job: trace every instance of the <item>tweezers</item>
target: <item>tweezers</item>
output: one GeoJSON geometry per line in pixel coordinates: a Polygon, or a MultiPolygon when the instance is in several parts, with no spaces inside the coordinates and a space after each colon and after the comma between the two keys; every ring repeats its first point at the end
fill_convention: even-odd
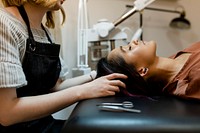
{"type": "Polygon", "coordinates": [[[113,106],[105,105],[100,105],[97,107],[101,110],[109,111],[120,112],[129,112],[140,113],[141,111],[142,110],[134,109],[126,108],[117,106],[113,106]]]}

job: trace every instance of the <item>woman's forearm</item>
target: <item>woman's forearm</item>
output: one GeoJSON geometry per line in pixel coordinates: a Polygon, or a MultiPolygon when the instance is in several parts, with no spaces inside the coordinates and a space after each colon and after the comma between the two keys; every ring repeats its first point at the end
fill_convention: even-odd
{"type": "MultiPolygon", "coordinates": [[[[117,79],[125,79],[128,77],[122,74],[109,74],[111,75],[104,76],[96,79],[91,82],[86,83],[82,85],[77,85],[73,87],[59,91],[47,94],[35,96],[30,96],[18,98],[16,93],[16,89],[14,88],[1,88],[0,91],[0,124],[4,126],[7,126],[18,123],[38,119],[52,114],[60,110],[81,100],[86,99],[95,98],[99,97],[112,96],[119,92],[121,90],[118,88],[124,88],[126,87],[124,83],[117,79]]],[[[89,74],[88,76],[88,80],[90,78],[89,74]]]]}
{"type": "Polygon", "coordinates": [[[96,74],[96,71],[93,71],[89,74],[83,75],[69,79],[67,79],[62,82],[61,83],[61,84],[56,87],[56,90],[60,90],[68,88],[73,86],[80,85],[84,83],[90,82],[91,81],[95,78],[96,74]]]}
{"type": "MultiPolygon", "coordinates": [[[[3,109],[3,110],[0,111],[0,124],[7,126],[21,122],[23,122],[38,119],[52,114],[78,101],[79,101],[80,96],[79,95],[78,89],[79,91],[79,86],[75,86],[77,87],[71,87],[71,88],[56,92],[48,94],[36,96],[23,97],[19,98],[13,98],[5,97],[0,98],[2,101],[0,104],[3,109]]],[[[7,95],[12,95],[15,90],[13,89],[14,90],[5,89],[7,95]]]]}

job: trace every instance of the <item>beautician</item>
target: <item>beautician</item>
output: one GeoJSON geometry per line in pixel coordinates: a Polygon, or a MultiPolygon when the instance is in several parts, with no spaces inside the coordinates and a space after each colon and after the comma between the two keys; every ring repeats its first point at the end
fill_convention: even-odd
{"type": "Polygon", "coordinates": [[[54,43],[49,31],[42,23],[43,18],[46,14],[47,18],[46,26],[49,28],[54,28],[53,12],[61,9],[63,16],[63,20],[64,22],[65,15],[61,5],[63,4],[64,0],[2,0],[5,7],[0,9],[0,90],[0,133],[7,133],[21,132],[32,133],[59,133],[63,125],[64,121],[60,120],[56,120],[50,115],[60,110],[81,100],[85,99],[115,95],[115,93],[119,92],[119,88],[125,88],[125,84],[116,79],[127,78],[125,75],[116,73],[99,78],[90,82],[95,76],[94,72],[90,74],[75,78],[63,81],[63,77],[65,72],[63,68],[63,64],[59,55],[60,45],[54,43]]]}

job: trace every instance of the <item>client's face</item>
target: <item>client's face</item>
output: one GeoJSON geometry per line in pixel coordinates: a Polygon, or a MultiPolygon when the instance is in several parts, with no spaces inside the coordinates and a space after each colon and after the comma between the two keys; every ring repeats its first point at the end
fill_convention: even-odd
{"type": "Polygon", "coordinates": [[[111,51],[108,56],[108,60],[115,57],[119,56],[123,57],[127,64],[134,65],[136,68],[144,66],[146,67],[149,64],[153,63],[156,56],[156,43],[153,41],[146,42],[144,41],[134,41],[130,43],[130,44],[122,46],[111,51]]]}

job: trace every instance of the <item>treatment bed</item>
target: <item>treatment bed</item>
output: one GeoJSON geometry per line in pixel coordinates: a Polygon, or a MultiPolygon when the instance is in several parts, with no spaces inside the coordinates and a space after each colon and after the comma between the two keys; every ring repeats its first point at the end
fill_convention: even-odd
{"type": "Polygon", "coordinates": [[[66,121],[62,130],[62,133],[200,133],[200,101],[191,101],[180,99],[174,97],[162,96],[154,97],[152,101],[152,99],[144,98],[126,97],[120,96],[122,97],[109,97],[93,99],[85,100],[78,103],[72,112],[68,120],[66,121]],[[108,102],[118,103],[124,101],[129,101],[133,102],[135,110],[136,109],[142,110],[140,113],[124,112],[117,112],[101,110],[97,105],[101,103],[108,102]]]}

